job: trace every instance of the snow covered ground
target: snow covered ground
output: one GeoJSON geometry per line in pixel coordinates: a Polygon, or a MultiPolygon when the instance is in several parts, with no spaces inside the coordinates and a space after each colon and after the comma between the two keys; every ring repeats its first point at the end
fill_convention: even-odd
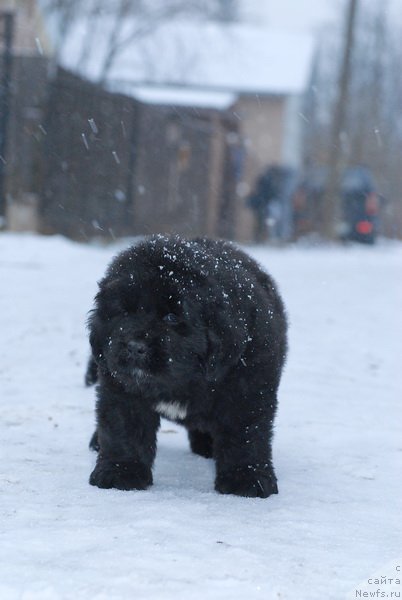
{"type": "Polygon", "coordinates": [[[190,453],[184,431],[165,420],[161,428],[153,488],[143,493],[91,488],[87,482],[95,457],[86,447],[93,428],[94,391],[83,387],[83,377],[88,351],[84,322],[99,278],[117,246],[105,248],[75,244],[59,237],[1,234],[0,239],[1,390],[0,537],[0,600],[35,600],[216,599],[335,600],[356,596],[354,590],[385,564],[401,565],[401,480],[402,446],[401,428],[402,352],[402,245],[385,244],[378,247],[263,249],[250,250],[277,279],[290,314],[290,354],[281,388],[274,451],[280,494],[265,500],[221,496],[213,491],[213,463],[190,453]]]}

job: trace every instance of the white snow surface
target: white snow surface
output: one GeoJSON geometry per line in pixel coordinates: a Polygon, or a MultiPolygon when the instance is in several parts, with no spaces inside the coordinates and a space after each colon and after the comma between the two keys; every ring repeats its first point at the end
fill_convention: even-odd
{"type": "Polygon", "coordinates": [[[184,430],[164,420],[160,432],[153,487],[148,491],[99,490],[87,484],[96,457],[87,447],[94,425],[94,390],[84,388],[83,379],[88,351],[85,323],[98,280],[118,246],[101,247],[77,244],[58,237],[41,238],[34,235],[0,234],[1,395],[0,536],[0,599],[5,600],[41,600],[210,599],[340,600],[348,591],[401,553],[401,367],[402,245],[384,244],[377,247],[249,249],[254,256],[275,276],[288,308],[290,323],[290,352],[280,391],[280,404],[274,442],[274,460],[281,493],[265,500],[220,495],[213,491],[214,463],[190,453],[184,430]]]}

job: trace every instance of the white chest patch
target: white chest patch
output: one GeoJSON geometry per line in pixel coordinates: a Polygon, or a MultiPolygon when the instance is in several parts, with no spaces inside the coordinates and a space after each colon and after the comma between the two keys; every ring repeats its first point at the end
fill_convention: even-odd
{"type": "Polygon", "coordinates": [[[179,419],[183,419],[186,417],[187,411],[184,407],[180,406],[177,402],[167,403],[169,402],[160,402],[156,405],[155,409],[158,413],[167,418],[172,420],[179,419]]]}

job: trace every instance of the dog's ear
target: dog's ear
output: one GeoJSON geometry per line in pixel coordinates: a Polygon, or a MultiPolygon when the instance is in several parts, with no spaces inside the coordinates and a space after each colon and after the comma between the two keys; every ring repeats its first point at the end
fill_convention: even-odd
{"type": "Polygon", "coordinates": [[[95,298],[96,309],[100,317],[105,320],[109,319],[114,316],[125,311],[124,301],[125,297],[124,290],[126,290],[127,286],[123,284],[121,278],[109,280],[105,279],[99,282],[99,290],[95,298]]]}
{"type": "Polygon", "coordinates": [[[124,311],[121,293],[120,295],[121,284],[121,280],[109,280],[105,279],[99,282],[99,290],[95,297],[95,305],[94,309],[90,311],[87,322],[87,326],[89,333],[89,339],[91,347],[93,360],[101,367],[103,359],[103,346],[106,334],[105,331],[106,323],[114,316],[124,311]]]}

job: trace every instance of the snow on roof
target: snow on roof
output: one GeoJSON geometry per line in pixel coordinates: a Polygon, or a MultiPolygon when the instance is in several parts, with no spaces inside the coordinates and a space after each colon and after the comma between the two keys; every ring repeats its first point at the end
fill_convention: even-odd
{"type": "MultiPolygon", "coordinates": [[[[108,73],[107,80],[114,88],[132,83],[157,85],[166,87],[171,85],[232,93],[293,94],[301,93],[306,87],[310,71],[313,49],[313,41],[309,35],[277,31],[246,25],[226,25],[214,23],[180,21],[161,26],[151,33],[126,45],[117,55],[108,73]]],[[[88,45],[89,26],[84,19],[73,27],[64,44],[61,59],[62,65],[94,80],[99,78],[107,48],[109,20],[93,26],[92,51],[87,52],[85,64],[80,60],[84,44],[88,45]]],[[[124,38],[129,34],[131,26],[127,22],[124,38]]]]}
{"type": "MultiPolygon", "coordinates": [[[[139,86],[129,83],[125,85],[121,84],[117,85],[119,92],[123,92],[135,98],[141,102],[148,104],[178,106],[195,106],[201,108],[212,108],[221,110],[225,110],[234,104],[238,96],[234,94],[223,92],[214,92],[190,89],[181,87],[139,86]]],[[[108,87],[113,90],[115,86],[113,82],[108,87]]]]}

